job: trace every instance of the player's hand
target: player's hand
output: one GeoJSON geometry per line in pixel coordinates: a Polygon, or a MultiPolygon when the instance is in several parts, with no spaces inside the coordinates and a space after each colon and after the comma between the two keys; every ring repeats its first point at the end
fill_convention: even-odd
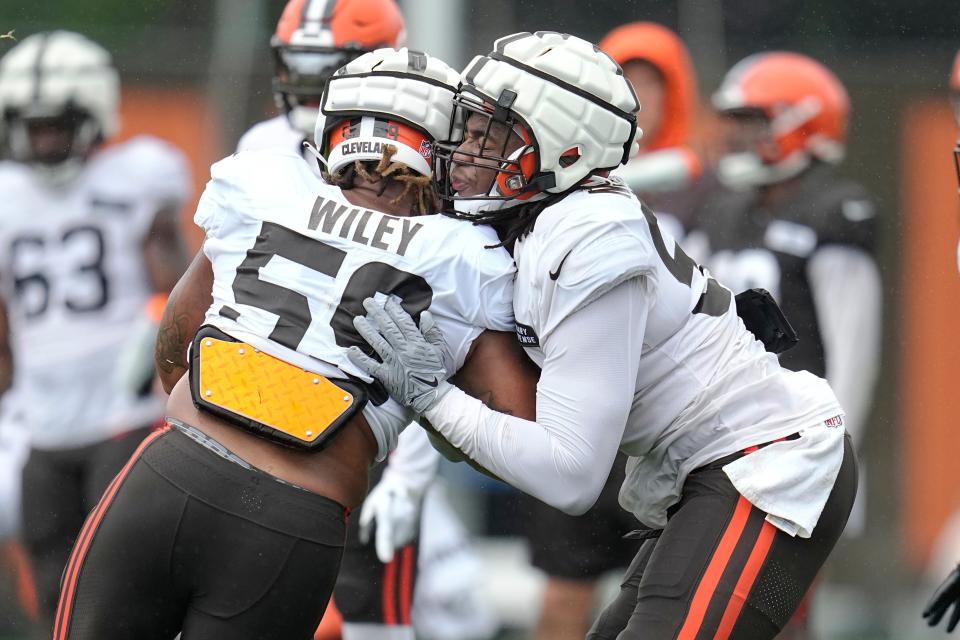
{"type": "Polygon", "coordinates": [[[410,543],[415,537],[418,530],[422,500],[422,496],[401,480],[385,473],[381,480],[368,495],[362,505],[359,518],[359,536],[362,543],[367,544],[375,525],[375,548],[378,558],[385,564],[392,560],[396,550],[410,543]]]}
{"type": "Polygon", "coordinates": [[[370,297],[363,304],[368,315],[354,317],[354,326],[381,358],[383,362],[378,362],[354,346],[347,350],[348,358],[357,366],[381,382],[395,400],[421,414],[434,405],[450,387],[446,380],[449,374],[446,369],[443,356],[445,349],[444,338],[428,310],[421,313],[419,328],[408,313],[392,298],[382,306],[370,297]]]}
{"type": "Polygon", "coordinates": [[[936,626],[952,605],[953,609],[946,627],[947,633],[952,632],[960,621],[960,566],[958,566],[937,589],[926,606],[922,614],[930,626],[936,626]]]}

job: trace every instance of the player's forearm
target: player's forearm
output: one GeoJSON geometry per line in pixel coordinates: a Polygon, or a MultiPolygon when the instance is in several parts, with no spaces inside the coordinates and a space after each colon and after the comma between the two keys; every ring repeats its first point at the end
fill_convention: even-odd
{"type": "Polygon", "coordinates": [[[500,413],[453,386],[424,416],[453,446],[502,480],[559,509],[575,514],[585,512],[598,497],[617,451],[631,409],[646,317],[642,286],[627,281],[560,323],[545,346],[546,360],[537,390],[536,422],[500,413]]]}
{"type": "Polygon", "coordinates": [[[158,211],[144,244],[144,262],[153,290],[158,293],[168,294],[181,278],[189,262],[189,256],[180,229],[179,220],[175,207],[158,211]]]}
{"type": "Polygon", "coordinates": [[[187,347],[202,323],[212,298],[211,290],[213,277],[211,265],[201,251],[197,255],[184,275],[171,293],[159,326],[155,351],[155,362],[160,380],[164,388],[168,393],[187,370],[187,347]]]}
{"type": "Polygon", "coordinates": [[[0,395],[2,395],[11,388],[13,382],[14,366],[13,355],[9,344],[5,341],[0,347],[0,395]]]}
{"type": "Polygon", "coordinates": [[[603,483],[598,478],[597,470],[611,467],[616,451],[616,442],[602,450],[595,448],[593,444],[574,435],[575,429],[546,425],[499,413],[455,387],[424,415],[449,442],[490,474],[554,507],[572,514],[582,514],[595,502],[603,483]]]}

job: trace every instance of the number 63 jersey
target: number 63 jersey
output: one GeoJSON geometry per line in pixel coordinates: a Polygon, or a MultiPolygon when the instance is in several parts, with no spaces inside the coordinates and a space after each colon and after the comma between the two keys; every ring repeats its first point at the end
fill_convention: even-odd
{"type": "MultiPolygon", "coordinates": [[[[353,317],[365,314],[362,303],[365,298],[394,296],[416,320],[425,309],[434,316],[447,342],[446,363],[448,372],[460,369],[475,338],[484,330],[513,331],[512,293],[515,268],[510,255],[502,248],[484,248],[499,241],[492,230],[438,215],[401,218],[351,204],[340,189],[322,182],[299,154],[277,148],[240,152],[213,165],[210,180],[199,203],[194,221],[207,233],[203,250],[214,268],[213,301],[205,321],[265,352],[301,368],[332,377],[350,376],[372,383],[372,379],[347,360],[346,349],[355,345],[372,355],[373,351],[353,328],[353,317]]],[[[380,459],[395,447],[399,433],[413,415],[373,387],[364,414],[377,439],[380,459]]]]}
{"type": "Polygon", "coordinates": [[[143,136],[100,150],[86,162],[80,174],[68,184],[55,187],[28,165],[10,162],[0,164],[0,283],[10,320],[15,372],[34,448],[53,449],[80,446],[108,438],[118,432],[148,424],[161,415],[162,401],[149,395],[136,396],[117,382],[116,367],[131,332],[152,292],[144,261],[143,244],[158,211],[172,207],[179,210],[190,193],[190,177],[185,157],[176,148],[155,138],[143,136]]]}

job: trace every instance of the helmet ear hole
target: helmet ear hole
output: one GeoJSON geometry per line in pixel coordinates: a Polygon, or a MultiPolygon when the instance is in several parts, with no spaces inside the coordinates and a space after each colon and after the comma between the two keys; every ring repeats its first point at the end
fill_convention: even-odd
{"type": "Polygon", "coordinates": [[[580,160],[581,154],[578,147],[572,147],[561,154],[558,162],[563,169],[571,166],[580,160]]]}

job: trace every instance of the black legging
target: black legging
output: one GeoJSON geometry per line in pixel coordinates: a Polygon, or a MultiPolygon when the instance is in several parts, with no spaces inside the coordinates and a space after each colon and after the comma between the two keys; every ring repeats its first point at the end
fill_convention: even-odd
{"type": "Polygon", "coordinates": [[[37,592],[39,612],[35,638],[46,640],[50,638],[59,592],[60,581],[72,548],[87,515],[96,505],[103,492],[151,430],[146,426],[88,446],[58,450],[32,450],[22,472],[22,541],[29,558],[37,592]]]}
{"type": "Polygon", "coordinates": [[[55,624],[54,640],[169,640],[181,631],[183,640],[245,639],[311,640],[329,599],[340,563],[346,527],[344,508],[330,500],[283,483],[254,469],[248,469],[223,458],[172,428],[150,436],[109,488],[85,524],[66,569],[55,624]]]}

